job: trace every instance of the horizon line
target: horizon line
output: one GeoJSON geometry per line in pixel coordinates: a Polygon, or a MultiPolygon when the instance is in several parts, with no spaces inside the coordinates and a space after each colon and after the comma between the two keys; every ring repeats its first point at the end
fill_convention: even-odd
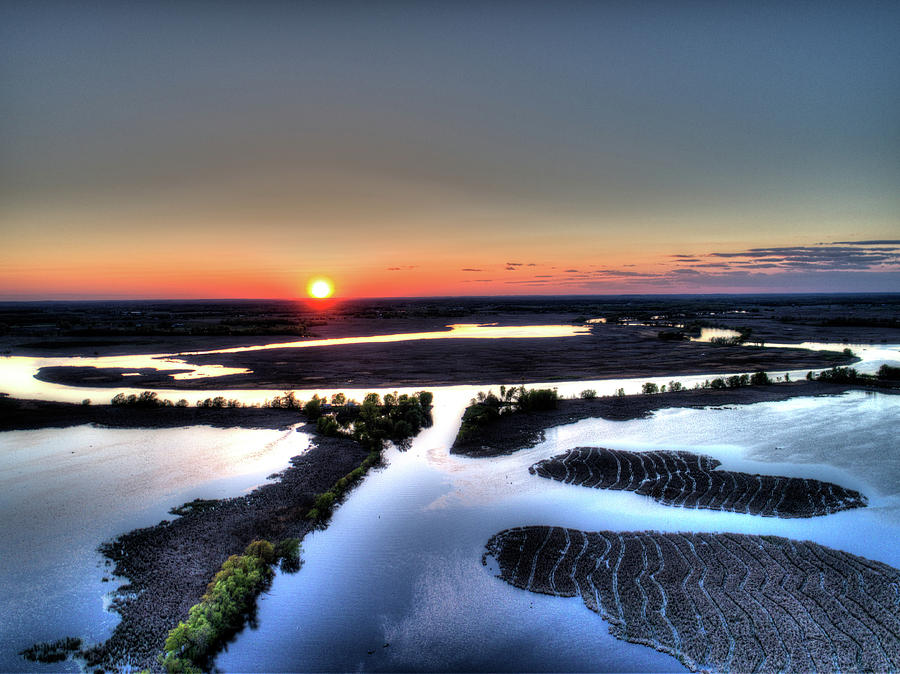
{"type": "Polygon", "coordinates": [[[262,302],[303,302],[315,304],[329,305],[341,301],[372,300],[427,300],[478,299],[582,298],[625,297],[721,297],[744,296],[861,296],[900,295],[900,291],[820,291],[788,292],[770,291],[764,292],[655,293],[589,293],[567,294],[523,294],[459,295],[405,296],[333,296],[323,299],[302,296],[288,297],[157,297],[74,297],[0,298],[0,303],[57,302],[262,302]]]}

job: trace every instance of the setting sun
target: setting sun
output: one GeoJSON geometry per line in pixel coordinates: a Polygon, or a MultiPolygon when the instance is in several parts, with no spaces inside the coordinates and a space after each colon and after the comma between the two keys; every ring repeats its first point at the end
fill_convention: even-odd
{"type": "Polygon", "coordinates": [[[311,281],[308,287],[308,292],[311,297],[318,299],[323,299],[331,296],[334,290],[333,285],[331,282],[325,279],[318,278],[311,281]]]}

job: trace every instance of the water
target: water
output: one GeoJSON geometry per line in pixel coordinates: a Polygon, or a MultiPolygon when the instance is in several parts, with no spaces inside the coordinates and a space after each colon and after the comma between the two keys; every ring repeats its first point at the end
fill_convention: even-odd
{"type": "Polygon", "coordinates": [[[601,618],[584,607],[580,599],[551,598],[521,591],[497,579],[480,561],[489,536],[507,527],[545,524],[593,530],[731,531],[809,539],[900,567],[900,474],[895,426],[900,410],[899,398],[851,393],[837,397],[800,399],[723,409],[663,410],[646,419],[623,422],[585,420],[549,431],[545,443],[509,456],[486,459],[455,457],[446,452],[456,425],[441,424],[418,437],[408,453],[389,452],[387,468],[370,476],[337,512],[329,528],[305,538],[303,571],[293,576],[279,576],[258,610],[258,629],[243,632],[215,664],[224,671],[471,670],[530,671],[674,671],[682,668],[672,657],[612,638],[601,618]],[[619,449],[690,449],[720,458],[724,469],[816,477],[859,489],[870,498],[870,507],[807,520],[784,520],[713,511],[670,508],[635,494],[575,487],[529,475],[530,464],[575,446],[592,444],[619,449]],[[827,440],[818,432],[827,427],[827,440]]]}
{"type": "Polygon", "coordinates": [[[219,498],[238,494],[266,481],[266,476],[287,466],[289,459],[308,448],[309,436],[293,431],[254,430],[199,427],[152,430],[124,430],[83,427],[0,433],[0,536],[4,546],[0,568],[0,671],[47,670],[20,658],[16,653],[37,641],[51,641],[64,636],[80,636],[89,643],[106,639],[119,617],[104,610],[106,595],[119,583],[102,581],[110,573],[97,549],[99,544],[129,530],[158,523],[162,519],[171,517],[167,509],[195,498],[219,498]]]}
{"type": "MultiPolygon", "coordinates": [[[[183,356],[217,354],[287,348],[307,348],[364,343],[388,343],[413,340],[459,338],[476,339],[523,338],[563,338],[582,334],[590,329],[582,326],[562,325],[509,326],[460,324],[447,326],[448,330],[442,331],[317,340],[308,340],[178,354],[147,354],[93,357],[42,357],[10,356],[0,357],[0,379],[2,391],[14,397],[79,403],[86,398],[98,403],[105,403],[118,393],[138,393],[141,388],[70,386],[37,380],[33,377],[43,367],[63,366],[132,369],[185,370],[172,376],[177,379],[201,379],[249,372],[243,368],[232,368],[216,364],[198,365],[186,363],[183,356]]],[[[594,380],[575,382],[551,382],[507,381],[496,384],[522,384],[530,386],[556,386],[563,395],[576,395],[586,388],[593,388],[601,395],[609,395],[622,387],[628,394],[640,392],[643,383],[649,381],[659,385],[668,384],[672,376],[594,380]]],[[[251,405],[260,404],[277,395],[281,395],[282,390],[250,389],[203,390],[155,389],[161,398],[174,401],[182,398],[193,404],[200,400],[219,395],[251,405]]],[[[854,365],[860,372],[873,373],[884,363],[894,363],[900,360],[900,345],[850,345],[862,361],[854,365]]],[[[770,347],[841,351],[849,345],[806,342],[802,344],[766,344],[770,347]]],[[[702,373],[675,376],[684,385],[690,387],[707,379],[741,373],[702,373]]],[[[770,377],[804,378],[808,370],[769,371],[770,377]]],[[[295,389],[295,393],[303,400],[315,394],[328,395],[336,391],[324,389],[295,389]]],[[[394,389],[341,389],[350,396],[360,398],[372,390],[384,393],[394,389]]],[[[467,392],[470,396],[481,387],[457,386],[443,388],[467,392]]],[[[705,329],[699,341],[706,341],[719,334],[715,329],[705,329]]],[[[405,388],[399,392],[415,392],[415,388],[405,388]]]]}
{"type": "MultiPolygon", "coordinates": [[[[304,539],[304,568],[294,576],[278,576],[270,593],[260,599],[258,630],[246,630],[216,662],[225,671],[298,670],[561,670],[670,671],[682,668],[672,657],[609,637],[603,620],[575,600],[527,594],[497,579],[480,563],[484,544],[492,534],[514,525],[545,524],[585,529],[731,531],[807,538],[900,567],[900,451],[894,433],[899,401],[896,397],[856,393],[712,410],[660,410],[649,419],[622,422],[586,420],[550,431],[544,444],[511,456],[477,460],[448,455],[463,409],[482,386],[435,387],[435,425],[418,436],[409,452],[388,451],[388,468],[370,474],[338,510],[329,528],[304,539]],[[621,449],[691,449],[716,456],[726,468],[830,480],[861,491],[871,498],[869,508],[799,522],[666,507],[632,493],[579,489],[527,474],[528,465],[574,446],[594,444],[621,449]]],[[[78,635],[90,642],[105,639],[119,618],[104,611],[105,596],[117,583],[101,581],[106,572],[96,545],[123,532],[168,518],[168,508],[192,499],[231,496],[254,487],[304,449],[309,439],[299,433],[201,428],[144,430],[85,428],[0,432],[0,536],[6,544],[0,567],[0,670],[47,670],[19,659],[16,652],[36,641],[78,635]]],[[[186,366],[173,354],[99,358],[0,358],[0,382],[12,396],[78,402],[87,397],[101,402],[126,389],[70,387],[34,380],[36,369],[51,365],[94,365],[100,367],[187,367],[193,377],[226,374],[219,366],[186,366]]],[[[605,396],[620,388],[635,394],[646,380],[665,385],[673,376],[572,382],[501,382],[555,387],[566,397],[590,388],[605,396]]],[[[282,392],[259,390],[158,391],[162,398],[197,400],[218,395],[256,404],[282,392]]],[[[897,346],[851,347],[864,360],[856,367],[867,372],[900,359],[897,346]]],[[[722,373],[674,377],[689,387],[722,373]]],[[[481,327],[483,337],[515,336],[481,327]]],[[[333,390],[297,391],[300,399],[333,390]]],[[[357,389],[344,391],[359,400],[368,391],[357,389]]],[[[806,371],[787,371],[794,380],[806,371]]],[[[286,348],[283,343],[254,348],[286,348]]]]}

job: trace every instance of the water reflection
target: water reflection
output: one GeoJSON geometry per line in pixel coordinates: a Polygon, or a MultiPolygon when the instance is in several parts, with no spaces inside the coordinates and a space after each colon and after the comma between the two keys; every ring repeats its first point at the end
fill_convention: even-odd
{"type": "Polygon", "coordinates": [[[258,630],[243,632],[215,664],[225,671],[422,671],[445,669],[520,671],[677,671],[682,667],[671,657],[611,638],[604,622],[578,602],[527,594],[500,581],[480,563],[485,542],[498,531],[520,525],[554,525],[586,530],[730,531],[807,539],[900,567],[900,495],[873,487],[872,480],[898,481],[898,466],[884,449],[896,446],[893,426],[900,407],[899,398],[852,393],[838,397],[810,398],[721,409],[669,410],[626,423],[592,419],[551,429],[541,445],[506,456],[476,460],[446,453],[457,424],[442,421],[422,434],[407,453],[389,452],[387,469],[371,474],[336,513],[330,527],[305,538],[305,566],[299,575],[277,577],[270,594],[260,605],[258,630]],[[729,470],[813,477],[857,488],[871,497],[869,507],[803,521],[755,517],[744,514],[672,508],[626,492],[581,489],[528,475],[528,465],[585,443],[620,449],[691,449],[716,457],[729,470]],[[830,442],[806,430],[829,424],[830,442]],[[866,450],[860,461],[854,458],[859,447],[882,447],[880,452],[866,450]]]}
{"type": "MultiPolygon", "coordinates": [[[[0,671],[47,671],[47,667],[24,661],[16,653],[36,641],[51,641],[74,634],[91,643],[108,638],[119,617],[105,611],[104,595],[118,585],[97,550],[99,544],[129,530],[172,518],[168,509],[195,498],[221,498],[235,496],[266,481],[267,476],[286,467],[290,457],[303,453],[309,445],[309,436],[295,431],[228,429],[201,427],[147,430],[111,429],[83,426],[66,429],[0,432],[0,539],[4,544],[0,567],[0,671]]],[[[56,664],[54,670],[78,671],[74,663],[56,664]]]]}

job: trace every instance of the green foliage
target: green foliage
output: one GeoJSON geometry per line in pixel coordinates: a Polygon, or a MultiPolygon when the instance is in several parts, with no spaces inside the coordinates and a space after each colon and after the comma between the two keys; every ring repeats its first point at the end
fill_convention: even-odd
{"type": "Polygon", "coordinates": [[[884,364],[879,369],[876,376],[881,380],[889,380],[891,381],[900,380],[900,367],[894,367],[884,364]]]}
{"type": "Polygon", "coordinates": [[[271,567],[280,560],[299,564],[299,539],[287,539],[276,546],[266,540],[256,540],[249,544],[242,555],[232,555],[226,560],[209,585],[200,602],[189,609],[188,621],[183,621],[170,631],[159,661],[169,673],[199,673],[230,636],[243,627],[245,620],[255,604],[256,596],[269,585],[274,574],[271,567]]]}
{"type": "Polygon", "coordinates": [[[302,408],[305,415],[309,421],[315,421],[322,415],[322,407],[326,399],[322,398],[315,394],[312,399],[305,403],[302,408]]]}
{"type": "Polygon", "coordinates": [[[83,399],[81,403],[84,406],[90,406],[91,404],[91,399],[87,398],[85,399],[83,399]]]}
{"type": "Polygon", "coordinates": [[[597,391],[594,389],[585,389],[579,394],[581,399],[592,400],[597,397],[597,391]]]}
{"type": "Polygon", "coordinates": [[[293,573],[299,570],[301,564],[300,555],[300,538],[287,538],[279,542],[275,547],[276,558],[280,559],[280,567],[283,572],[293,573]]]}
{"type": "Polygon", "coordinates": [[[386,394],[383,399],[376,393],[367,394],[361,404],[347,398],[342,394],[336,394],[327,408],[325,399],[314,396],[303,408],[309,420],[317,419],[317,430],[324,435],[335,436],[345,435],[351,437],[368,449],[380,451],[389,440],[403,446],[423,428],[431,424],[431,404],[433,397],[431,393],[423,391],[410,395],[386,394]]]}
{"type": "Polygon", "coordinates": [[[119,406],[128,406],[149,408],[168,407],[174,406],[170,400],[159,399],[157,391],[144,391],[138,395],[132,394],[127,396],[123,393],[116,394],[110,401],[112,405],[119,406]]]}
{"type": "Polygon", "coordinates": [[[204,499],[198,498],[180,506],[174,507],[169,510],[170,514],[182,516],[204,511],[214,509],[219,505],[219,501],[214,499],[204,499]]]}
{"type": "Polygon", "coordinates": [[[317,422],[317,432],[326,436],[336,436],[340,434],[341,429],[334,415],[319,416],[317,422]]]}
{"type": "Polygon", "coordinates": [[[555,409],[558,405],[559,396],[555,389],[533,389],[527,390],[520,386],[515,402],[517,410],[528,412],[555,409]]]}
{"type": "Polygon", "coordinates": [[[709,388],[716,390],[719,390],[727,388],[727,382],[722,378],[714,378],[710,383],[709,388]]]}
{"type": "Polygon", "coordinates": [[[756,370],[751,376],[749,381],[751,385],[767,385],[771,384],[771,381],[767,374],[764,370],[756,370]]]}
{"type": "Polygon", "coordinates": [[[617,397],[625,397],[626,395],[624,388],[619,387],[621,388],[616,389],[614,396],[617,397]]]}
{"type": "Polygon", "coordinates": [[[831,383],[855,383],[863,378],[854,368],[844,367],[834,367],[819,373],[816,377],[816,381],[831,383]]]}
{"type": "Polygon", "coordinates": [[[221,409],[228,406],[228,402],[223,396],[217,396],[213,398],[208,398],[197,402],[196,405],[199,408],[206,408],[221,409]]]}
{"type": "Polygon", "coordinates": [[[654,394],[659,392],[659,388],[658,385],[652,382],[645,382],[642,386],[642,394],[654,394]]]}
{"type": "Polygon", "coordinates": [[[684,390],[683,384],[679,381],[670,381],[668,386],[669,392],[676,392],[684,390]]]}

